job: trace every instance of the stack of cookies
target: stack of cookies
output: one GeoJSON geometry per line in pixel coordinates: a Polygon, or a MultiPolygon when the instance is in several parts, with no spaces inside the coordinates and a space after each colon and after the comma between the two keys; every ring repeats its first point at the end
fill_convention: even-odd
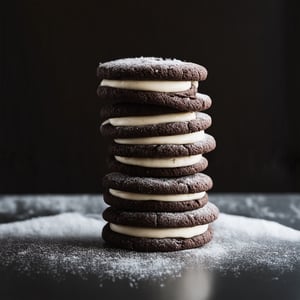
{"type": "Polygon", "coordinates": [[[208,161],[203,155],[215,148],[215,139],[204,132],[211,124],[211,117],[201,111],[211,107],[211,100],[208,96],[197,92],[199,81],[205,80],[207,73],[206,69],[200,65],[173,59],[165,59],[150,57],[120,59],[100,64],[97,71],[100,82],[97,92],[102,101],[101,118],[101,134],[112,139],[109,151],[109,173],[103,178],[104,200],[109,206],[102,215],[107,222],[102,233],[103,239],[113,246],[138,251],[172,251],[200,247],[212,239],[212,231],[210,225],[218,216],[218,208],[208,201],[207,191],[213,186],[211,178],[201,172],[207,167],[208,161]]]}

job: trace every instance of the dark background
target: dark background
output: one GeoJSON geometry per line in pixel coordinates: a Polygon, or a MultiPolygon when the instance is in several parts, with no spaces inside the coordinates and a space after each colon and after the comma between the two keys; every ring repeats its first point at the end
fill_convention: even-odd
{"type": "Polygon", "coordinates": [[[101,104],[96,95],[97,84],[96,69],[98,63],[121,57],[148,56],[174,57],[202,64],[209,70],[208,79],[200,85],[200,90],[213,98],[213,107],[207,112],[213,116],[213,126],[208,130],[217,140],[217,149],[208,155],[209,167],[206,172],[213,177],[215,183],[214,192],[300,192],[300,142],[299,107],[299,55],[296,1],[275,0],[231,1],[170,1],[30,1],[1,1],[1,45],[0,158],[0,193],[98,193],[101,189],[101,178],[106,171],[104,164],[107,142],[99,134],[99,112],[101,104]]]}

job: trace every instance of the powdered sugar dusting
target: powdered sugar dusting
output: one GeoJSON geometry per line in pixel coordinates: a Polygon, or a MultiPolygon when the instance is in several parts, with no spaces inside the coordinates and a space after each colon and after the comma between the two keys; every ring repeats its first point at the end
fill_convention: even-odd
{"type": "Polygon", "coordinates": [[[20,238],[51,239],[74,240],[100,239],[103,224],[94,218],[88,218],[78,213],[67,213],[49,217],[41,217],[28,220],[4,224],[0,225],[0,235],[1,239],[6,238],[20,238]]]}
{"type": "Polygon", "coordinates": [[[145,67],[146,66],[154,66],[152,65],[161,66],[180,66],[186,64],[186,63],[178,59],[172,58],[164,58],[166,59],[159,57],[137,57],[133,58],[124,58],[111,61],[100,64],[102,68],[105,67],[111,68],[118,67],[123,67],[121,68],[127,67],[131,67],[136,65],[145,67]]]}
{"type": "Polygon", "coordinates": [[[97,69],[97,74],[100,78],[104,79],[130,79],[141,80],[148,79],[186,80],[193,80],[197,81],[206,79],[207,74],[207,70],[202,66],[191,62],[187,62],[176,59],[156,57],[137,57],[133,58],[124,58],[106,62],[100,63],[97,69]]]}
{"type": "Polygon", "coordinates": [[[126,279],[133,285],[137,285],[140,281],[153,280],[163,283],[168,278],[180,277],[187,269],[215,270],[219,272],[232,272],[237,275],[244,270],[255,270],[263,267],[275,272],[276,276],[300,266],[300,231],[269,221],[224,214],[220,214],[219,218],[213,225],[215,234],[213,241],[201,248],[178,252],[164,253],[142,253],[113,249],[105,245],[100,237],[100,233],[104,223],[101,217],[93,218],[75,213],[67,213],[55,216],[38,218],[22,222],[0,225],[1,246],[0,251],[1,258],[0,265],[0,270],[13,269],[19,273],[31,275],[36,274],[46,274],[57,280],[61,280],[70,275],[85,279],[93,277],[101,284],[107,280],[113,281],[126,279]]]}

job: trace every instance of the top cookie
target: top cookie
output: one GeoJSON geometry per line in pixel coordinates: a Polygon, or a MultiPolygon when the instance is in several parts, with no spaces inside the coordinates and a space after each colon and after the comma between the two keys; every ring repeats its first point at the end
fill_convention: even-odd
{"type": "Polygon", "coordinates": [[[166,59],[154,57],[141,57],[137,58],[127,58],[115,60],[103,63],[100,63],[97,69],[97,76],[101,79],[110,79],[145,80],[179,80],[200,81],[205,80],[207,76],[207,72],[206,68],[200,65],[175,59],[166,59]]]}

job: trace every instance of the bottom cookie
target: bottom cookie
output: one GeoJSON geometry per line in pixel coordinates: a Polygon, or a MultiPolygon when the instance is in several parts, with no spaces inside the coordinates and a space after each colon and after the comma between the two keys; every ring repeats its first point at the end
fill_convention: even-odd
{"type": "Polygon", "coordinates": [[[115,247],[134,251],[147,252],[167,252],[183,250],[201,247],[212,239],[212,230],[209,226],[207,230],[202,234],[189,238],[146,238],[134,237],[118,233],[111,230],[108,222],[104,227],[102,232],[102,236],[105,241],[111,245],[115,247]]]}

